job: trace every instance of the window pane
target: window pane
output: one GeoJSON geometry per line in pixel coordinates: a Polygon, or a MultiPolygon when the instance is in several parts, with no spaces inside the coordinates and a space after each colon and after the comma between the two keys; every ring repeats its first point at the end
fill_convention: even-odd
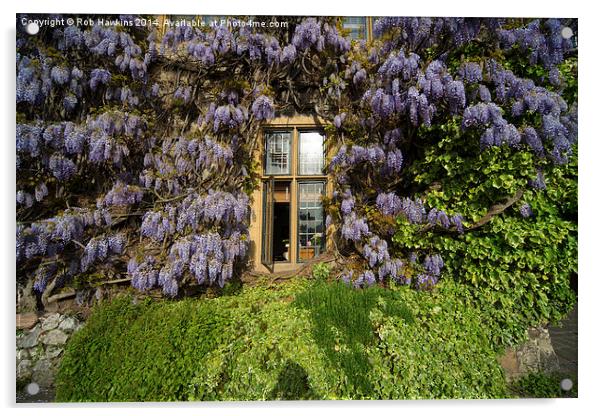
{"type": "Polygon", "coordinates": [[[265,134],[266,144],[266,151],[265,174],[269,175],[288,174],[290,173],[290,159],[291,137],[291,132],[273,132],[265,134]]]}
{"type": "Polygon", "coordinates": [[[324,245],[324,239],[321,231],[323,222],[322,196],[324,192],[324,183],[299,183],[299,212],[298,255],[300,261],[308,260],[319,254],[320,250],[324,245]]]}
{"type": "Polygon", "coordinates": [[[344,29],[350,30],[349,38],[357,40],[360,39],[366,39],[367,29],[367,21],[366,17],[343,17],[342,20],[344,29]]]}
{"type": "Polygon", "coordinates": [[[321,174],[324,166],[324,138],[322,134],[317,132],[301,132],[299,136],[299,175],[312,175],[321,174]]]}

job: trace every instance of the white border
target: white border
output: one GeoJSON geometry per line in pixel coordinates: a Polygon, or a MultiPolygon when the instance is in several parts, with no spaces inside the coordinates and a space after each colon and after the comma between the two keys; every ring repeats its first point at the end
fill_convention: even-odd
{"type": "Polygon", "coordinates": [[[8,414],[82,415],[81,405],[45,405],[35,408],[14,404],[14,304],[15,300],[14,275],[14,197],[15,193],[14,148],[15,101],[14,42],[15,12],[82,13],[216,14],[318,15],[377,16],[381,15],[426,16],[546,16],[579,18],[579,99],[580,109],[579,132],[579,214],[581,223],[579,241],[580,296],[579,373],[579,399],[542,400],[362,402],[225,403],[112,405],[96,404],[85,405],[85,412],[95,416],[108,413],[125,414],[164,415],[167,410],[181,414],[238,414],[265,415],[276,414],[299,415],[332,413],[363,414],[371,410],[387,414],[414,413],[464,415],[506,415],[510,413],[555,414],[590,414],[599,402],[600,370],[600,295],[600,243],[602,218],[600,199],[600,119],[601,101],[600,18],[592,6],[565,1],[542,1],[506,0],[500,2],[443,0],[397,2],[373,0],[355,4],[341,0],[305,0],[296,2],[232,0],[207,4],[188,2],[177,4],[163,0],[147,0],[135,6],[122,0],[105,0],[89,2],[79,0],[65,1],[31,0],[2,6],[2,53],[0,98],[3,104],[1,151],[2,196],[2,263],[5,272],[1,279],[4,298],[2,355],[4,373],[1,379],[2,403],[8,414]]]}

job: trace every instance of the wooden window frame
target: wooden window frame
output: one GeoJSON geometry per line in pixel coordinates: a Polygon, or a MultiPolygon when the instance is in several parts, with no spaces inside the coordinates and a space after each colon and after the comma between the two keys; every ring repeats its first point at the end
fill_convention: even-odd
{"type": "MultiPolygon", "coordinates": [[[[284,125],[277,124],[264,126],[260,132],[262,141],[261,146],[262,152],[261,157],[262,209],[261,232],[265,230],[265,200],[263,184],[273,178],[276,181],[290,181],[291,191],[290,219],[289,246],[289,261],[272,261],[272,269],[274,264],[284,264],[299,265],[308,261],[299,258],[299,215],[300,211],[299,196],[299,183],[318,182],[323,184],[323,195],[328,194],[328,176],[323,171],[321,174],[299,175],[300,168],[299,164],[300,154],[300,132],[318,132],[324,137],[323,146],[324,168],[326,167],[327,144],[325,130],[319,125],[289,123],[284,125]],[[265,169],[267,158],[266,152],[267,148],[266,135],[273,132],[291,132],[290,174],[267,174],[265,169]]],[[[323,239],[321,243],[322,250],[326,247],[324,223],[323,225],[323,239]]],[[[264,252],[264,238],[262,238],[260,251],[264,252]]],[[[323,212],[322,218],[323,222],[327,213],[323,212]]]]}

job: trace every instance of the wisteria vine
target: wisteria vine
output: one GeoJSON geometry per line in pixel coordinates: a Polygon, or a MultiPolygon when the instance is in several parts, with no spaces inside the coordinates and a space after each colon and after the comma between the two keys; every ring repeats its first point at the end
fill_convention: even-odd
{"type": "MultiPolygon", "coordinates": [[[[402,219],[413,226],[461,235],[469,225],[461,213],[426,205],[424,192],[410,189],[402,182],[405,168],[415,160],[423,131],[456,116],[466,134],[478,135],[481,150],[500,145],[533,153],[537,166],[530,187],[545,189],[544,163],[565,164],[577,139],[577,106],[568,106],[561,96],[563,81],[558,66],[576,50],[573,40],[562,37],[563,22],[557,19],[531,20],[522,25],[511,19],[411,18],[384,18],[375,21],[375,42],[351,42],[333,18],[291,18],[289,31],[261,31],[243,27],[194,28],[180,25],[161,35],[141,28],[43,28],[36,38],[18,29],[16,62],[17,266],[19,280],[32,283],[33,292],[42,297],[81,275],[96,273],[107,264],[130,278],[133,287],[144,292],[158,287],[168,296],[176,296],[186,284],[222,285],[249,267],[250,192],[257,186],[257,168],[253,161],[260,144],[259,135],[261,124],[283,114],[315,114],[332,127],[327,136],[333,152],[326,169],[335,187],[326,221],[340,253],[356,253],[362,261],[344,271],[341,278],[359,288],[388,280],[422,289],[432,288],[441,276],[445,260],[437,253],[403,253],[393,247],[390,233],[369,215],[370,209],[382,220],[402,219]],[[511,72],[493,55],[451,65],[453,53],[471,43],[485,40],[496,46],[498,55],[524,53],[533,65],[541,65],[548,73],[546,80],[534,80],[511,72]]],[[[526,218],[534,215],[529,205],[522,205],[519,214],[526,218]]]]}

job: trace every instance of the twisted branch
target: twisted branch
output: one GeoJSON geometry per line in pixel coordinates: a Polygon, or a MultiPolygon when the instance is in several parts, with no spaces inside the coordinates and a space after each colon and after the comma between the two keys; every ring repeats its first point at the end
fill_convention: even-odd
{"type": "Polygon", "coordinates": [[[500,214],[519,200],[524,195],[524,190],[520,189],[512,196],[507,198],[502,202],[491,206],[487,213],[480,219],[467,229],[467,230],[471,231],[481,227],[491,221],[495,216],[500,214]]]}

